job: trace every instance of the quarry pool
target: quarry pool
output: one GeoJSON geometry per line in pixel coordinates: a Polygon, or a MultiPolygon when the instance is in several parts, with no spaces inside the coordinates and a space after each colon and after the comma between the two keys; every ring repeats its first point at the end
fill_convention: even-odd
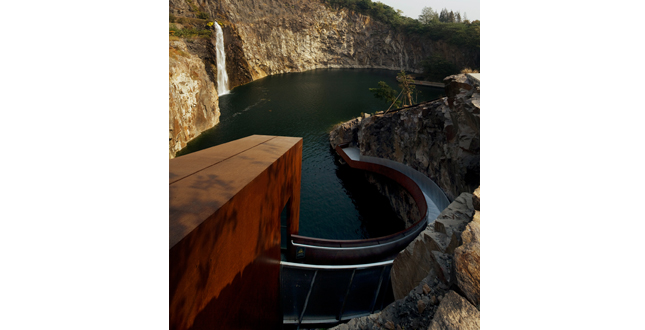
{"type": "MultiPolygon", "coordinates": [[[[334,125],[358,116],[363,112],[370,113],[387,109],[389,105],[373,96],[367,88],[375,88],[380,80],[400,91],[395,78],[397,71],[371,69],[319,69],[311,71],[270,76],[233,89],[219,98],[220,122],[215,127],[204,132],[176,154],[179,156],[255,134],[303,137],[302,176],[299,235],[332,239],[360,239],[386,235],[403,229],[403,225],[390,219],[396,218],[386,198],[380,195],[373,186],[368,183],[361,171],[342,166],[337,162],[329,144],[329,132],[334,125]]],[[[416,86],[419,91],[418,101],[433,100],[443,95],[443,89],[416,86]]]]}

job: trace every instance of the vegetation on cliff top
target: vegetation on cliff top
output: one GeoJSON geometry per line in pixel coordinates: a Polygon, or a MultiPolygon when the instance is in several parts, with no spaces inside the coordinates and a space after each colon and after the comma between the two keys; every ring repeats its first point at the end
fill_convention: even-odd
{"type": "Polygon", "coordinates": [[[401,11],[379,2],[373,2],[370,0],[321,0],[336,9],[346,8],[371,17],[395,28],[410,34],[425,36],[433,40],[443,40],[453,45],[465,47],[470,50],[479,51],[480,22],[478,20],[471,22],[466,20],[462,22],[457,22],[456,14],[451,15],[446,9],[442,10],[442,15],[437,15],[437,19],[431,19],[422,21],[407,17],[401,15],[401,11]]]}

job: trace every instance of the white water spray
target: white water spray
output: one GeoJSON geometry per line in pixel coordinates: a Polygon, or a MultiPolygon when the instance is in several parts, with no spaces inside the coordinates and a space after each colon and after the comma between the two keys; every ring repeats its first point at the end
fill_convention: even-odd
{"type": "Polygon", "coordinates": [[[217,72],[217,91],[219,96],[229,93],[228,84],[228,76],[226,70],[225,60],[224,39],[222,30],[219,24],[215,22],[216,32],[216,50],[217,72]]]}

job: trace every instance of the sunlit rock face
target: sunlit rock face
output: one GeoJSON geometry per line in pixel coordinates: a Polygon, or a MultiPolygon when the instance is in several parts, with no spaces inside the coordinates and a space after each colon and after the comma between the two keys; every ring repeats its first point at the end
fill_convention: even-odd
{"type": "MultiPolygon", "coordinates": [[[[298,72],[319,68],[378,68],[418,72],[422,70],[421,61],[431,55],[438,54],[461,67],[466,66],[477,67],[478,56],[445,42],[414,36],[409,36],[367,16],[344,9],[336,10],[319,1],[281,0],[193,0],[201,9],[223,25],[227,55],[227,71],[231,78],[230,87],[271,75],[288,72],[298,72]]],[[[178,16],[195,17],[184,0],[170,0],[170,12],[178,16]]]]}
{"type": "Polygon", "coordinates": [[[204,63],[199,57],[190,53],[184,41],[170,41],[169,52],[169,158],[174,158],[177,152],[184,147],[186,143],[198,135],[203,131],[212,127],[218,123],[220,114],[218,106],[218,96],[213,82],[206,71],[204,63]]]}
{"type": "MultiPolygon", "coordinates": [[[[305,1],[297,0],[192,0],[193,5],[222,26],[226,61],[225,65],[229,80],[228,89],[271,75],[290,72],[300,72],[318,68],[375,68],[421,72],[423,60],[432,55],[439,55],[459,67],[479,67],[479,54],[441,41],[433,41],[428,38],[407,35],[367,16],[345,9],[334,9],[316,0],[305,1]]],[[[216,32],[210,39],[188,40],[188,53],[200,57],[211,81],[217,89],[217,62],[214,55],[216,32]],[[197,47],[204,43],[212,44],[207,47],[197,47]]],[[[181,132],[185,136],[178,137],[178,130],[171,131],[170,151],[171,157],[191,139],[203,131],[202,127],[185,125],[181,132]]],[[[196,13],[185,0],[169,0],[170,13],[178,17],[196,18],[196,13]]],[[[176,102],[175,107],[189,108],[188,104],[180,105],[176,102]]],[[[200,88],[211,88],[205,82],[200,88]]],[[[212,92],[205,90],[200,93],[206,95],[212,92]]],[[[182,102],[183,98],[175,98],[177,102],[182,102]]],[[[190,122],[185,120],[177,127],[190,122]]],[[[206,27],[196,25],[200,30],[206,27]]],[[[218,122],[210,120],[213,126],[218,122]]],[[[171,95],[171,114],[173,105],[171,95]]],[[[202,107],[209,108],[205,102],[202,107]]]]}

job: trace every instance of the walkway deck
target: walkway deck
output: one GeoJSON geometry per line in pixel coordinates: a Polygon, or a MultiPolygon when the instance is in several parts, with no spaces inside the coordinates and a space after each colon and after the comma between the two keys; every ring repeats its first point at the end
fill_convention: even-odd
{"type": "Polygon", "coordinates": [[[337,146],[336,151],[350,167],[381,174],[395,181],[408,191],[415,201],[420,212],[421,216],[413,225],[400,232],[388,236],[358,240],[330,240],[296,235],[292,235],[290,245],[290,259],[300,263],[313,264],[324,264],[331,265],[369,263],[392,259],[414,239],[429,224],[434,221],[441,211],[450,204],[448,200],[441,189],[431,180],[421,173],[403,164],[385,159],[360,155],[360,150],[354,147],[342,146],[337,146]]]}
{"type": "Polygon", "coordinates": [[[346,147],[341,149],[349,156],[351,160],[381,165],[390,168],[399,172],[413,180],[419,187],[423,193],[426,200],[427,206],[426,220],[428,224],[432,223],[437,217],[450,203],[443,192],[433,181],[423,174],[406,165],[386,159],[382,158],[360,155],[360,150],[355,147],[346,147]]]}
{"type": "Polygon", "coordinates": [[[309,259],[324,264],[281,262],[281,266],[283,325],[287,328],[330,326],[357,317],[365,316],[380,310],[394,299],[390,294],[390,273],[394,257],[403,249],[423,230],[436,219],[440,212],[448,206],[449,202],[441,189],[431,180],[421,173],[403,164],[386,159],[361,155],[359,148],[344,146],[337,146],[336,151],[350,167],[362,169],[384,174],[394,179],[412,194],[424,215],[412,226],[401,232],[385,237],[363,240],[344,241],[318,239],[293,235],[291,245],[297,250],[302,249],[303,254],[307,254],[309,259]],[[355,261],[353,265],[340,265],[348,261],[355,261]]]}
{"type": "Polygon", "coordinates": [[[441,88],[445,88],[445,84],[441,82],[436,82],[417,80],[413,80],[413,84],[418,85],[424,86],[441,88]]]}

